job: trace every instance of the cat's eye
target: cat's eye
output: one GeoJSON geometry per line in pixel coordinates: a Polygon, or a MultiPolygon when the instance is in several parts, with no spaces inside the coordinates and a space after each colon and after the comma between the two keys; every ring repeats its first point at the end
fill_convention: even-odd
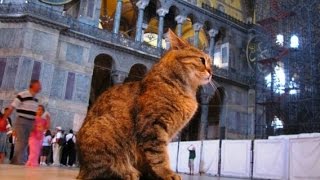
{"type": "Polygon", "coordinates": [[[201,57],[200,59],[203,65],[206,65],[206,61],[205,58],[201,57]]]}

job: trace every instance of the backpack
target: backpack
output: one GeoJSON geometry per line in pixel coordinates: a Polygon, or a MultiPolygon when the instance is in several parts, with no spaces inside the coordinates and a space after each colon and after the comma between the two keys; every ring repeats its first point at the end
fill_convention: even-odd
{"type": "Polygon", "coordinates": [[[65,137],[60,138],[58,139],[58,143],[60,146],[64,146],[66,144],[66,140],[65,137]]]}
{"type": "Polygon", "coordinates": [[[73,147],[75,144],[73,140],[74,135],[72,135],[72,136],[66,143],[68,146],[73,147]]]}

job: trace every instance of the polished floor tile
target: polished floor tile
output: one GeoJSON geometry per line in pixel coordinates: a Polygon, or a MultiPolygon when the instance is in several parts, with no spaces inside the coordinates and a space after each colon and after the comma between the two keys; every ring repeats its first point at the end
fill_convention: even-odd
{"type": "MultiPolygon", "coordinates": [[[[0,165],[0,179],[3,180],[65,180],[76,179],[77,174],[79,169],[75,168],[69,168],[47,167],[37,167],[33,168],[22,166],[4,165],[0,165]]],[[[231,178],[200,176],[194,176],[182,175],[183,179],[184,180],[238,180],[236,179],[231,178]]]]}

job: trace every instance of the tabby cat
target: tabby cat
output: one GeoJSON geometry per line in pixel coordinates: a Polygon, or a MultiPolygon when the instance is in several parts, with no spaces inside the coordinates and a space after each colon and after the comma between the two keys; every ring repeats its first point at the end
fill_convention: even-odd
{"type": "Polygon", "coordinates": [[[170,44],[170,49],[148,73],[143,80],[114,86],[101,95],[89,111],[83,125],[78,134],[78,143],[80,167],[79,179],[114,179],[135,180],[142,179],[181,180],[180,176],[173,172],[170,168],[167,146],[170,141],[189,121],[195,113],[197,109],[196,93],[199,86],[209,83],[212,75],[211,64],[211,60],[208,55],[192,46],[187,42],[177,37],[173,32],[169,30],[168,37],[170,44]]]}

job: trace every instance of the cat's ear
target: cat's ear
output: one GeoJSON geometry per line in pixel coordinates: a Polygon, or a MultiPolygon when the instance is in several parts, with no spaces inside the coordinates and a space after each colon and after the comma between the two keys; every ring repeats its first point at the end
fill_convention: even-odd
{"type": "Polygon", "coordinates": [[[170,43],[170,49],[179,50],[177,49],[182,49],[189,46],[189,43],[186,41],[180,38],[170,29],[169,28],[167,35],[168,39],[170,43]]]}

